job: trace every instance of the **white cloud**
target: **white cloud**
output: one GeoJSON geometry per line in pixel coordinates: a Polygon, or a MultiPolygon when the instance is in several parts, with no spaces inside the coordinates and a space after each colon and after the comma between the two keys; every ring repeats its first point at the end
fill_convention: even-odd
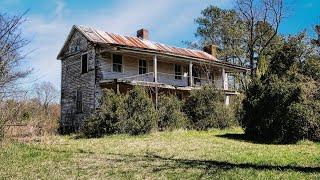
{"type": "MultiPolygon", "coordinates": [[[[200,1],[185,0],[177,1],[165,0],[157,1],[139,0],[135,1],[127,0],[122,2],[111,9],[102,7],[93,11],[82,11],[71,9],[67,9],[66,2],[60,1],[55,1],[55,8],[51,15],[53,19],[47,14],[35,14],[28,17],[28,21],[25,25],[26,32],[32,39],[31,48],[36,50],[29,56],[30,64],[35,70],[34,74],[32,78],[40,77],[40,80],[53,82],[58,87],[60,87],[60,61],[56,60],[56,56],[63,44],[73,24],[78,24],[92,26],[106,31],[129,35],[135,35],[135,31],[142,27],[149,29],[153,40],[158,40],[164,43],[169,39],[178,36],[180,32],[186,32],[193,24],[193,19],[200,15],[201,10],[211,3],[226,8],[232,4],[232,0],[200,1]]],[[[193,29],[190,35],[193,36],[193,29]]]]}

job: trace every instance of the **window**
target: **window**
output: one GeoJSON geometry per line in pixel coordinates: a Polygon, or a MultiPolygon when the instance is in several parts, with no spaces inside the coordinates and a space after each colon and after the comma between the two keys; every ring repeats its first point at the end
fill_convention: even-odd
{"type": "Polygon", "coordinates": [[[79,114],[80,113],[83,111],[82,100],[82,91],[81,90],[77,90],[76,93],[76,110],[79,114]]]}
{"type": "Polygon", "coordinates": [[[141,60],[140,58],[139,63],[139,74],[146,74],[147,72],[147,64],[146,60],[141,60]]]}
{"type": "Polygon", "coordinates": [[[197,83],[201,82],[201,73],[199,69],[200,68],[194,67],[193,66],[193,71],[192,71],[194,79],[194,82],[197,83]]]}
{"type": "Polygon", "coordinates": [[[83,73],[87,73],[88,71],[88,54],[86,53],[87,54],[83,54],[81,57],[81,72],[83,73]]]}
{"type": "Polygon", "coordinates": [[[80,47],[77,43],[77,45],[75,45],[74,50],[74,52],[76,52],[80,51],[80,47]]]}
{"type": "Polygon", "coordinates": [[[113,72],[122,72],[122,55],[119,55],[113,54],[113,72]]]}
{"type": "Polygon", "coordinates": [[[182,79],[182,76],[181,65],[175,64],[175,79],[182,79]]]}

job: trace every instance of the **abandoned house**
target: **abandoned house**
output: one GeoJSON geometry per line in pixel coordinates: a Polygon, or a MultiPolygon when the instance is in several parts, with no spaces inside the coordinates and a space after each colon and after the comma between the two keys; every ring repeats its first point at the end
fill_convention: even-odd
{"type": "Polygon", "coordinates": [[[233,96],[238,94],[237,86],[232,75],[236,73],[246,73],[247,68],[221,61],[216,58],[217,51],[215,46],[211,45],[204,48],[204,51],[174,47],[149,40],[149,32],[145,29],[137,30],[137,37],[132,37],[114,34],[88,27],[74,25],[57,57],[62,62],[61,93],[61,126],[64,128],[72,128],[76,130],[81,127],[83,120],[89,116],[99,105],[99,98],[103,88],[113,88],[116,92],[124,93],[136,85],[144,86],[150,88],[150,92],[163,93],[173,93],[182,99],[190,90],[198,88],[207,83],[212,83],[219,89],[225,92],[225,103],[229,104],[233,96]]]}

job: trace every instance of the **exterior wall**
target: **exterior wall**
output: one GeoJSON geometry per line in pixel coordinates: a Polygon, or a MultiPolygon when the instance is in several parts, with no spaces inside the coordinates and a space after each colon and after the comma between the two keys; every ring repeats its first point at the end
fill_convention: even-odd
{"type": "Polygon", "coordinates": [[[84,119],[89,116],[95,107],[95,73],[94,69],[95,63],[95,52],[94,47],[87,42],[85,38],[80,33],[76,32],[73,36],[71,40],[70,44],[64,57],[61,61],[62,65],[61,90],[61,127],[68,132],[67,128],[72,128],[68,131],[78,130],[81,126],[84,119]],[[82,94],[83,107],[83,111],[80,113],[76,112],[76,94],[77,90],[81,90],[82,94]],[[84,53],[88,53],[88,72],[83,74],[81,72],[81,55],[84,53]]]}

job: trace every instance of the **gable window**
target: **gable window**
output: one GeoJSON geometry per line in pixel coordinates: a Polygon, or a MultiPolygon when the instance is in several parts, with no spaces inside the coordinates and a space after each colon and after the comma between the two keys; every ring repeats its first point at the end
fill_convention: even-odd
{"type": "Polygon", "coordinates": [[[84,74],[82,73],[87,73],[88,71],[88,54],[86,53],[87,54],[82,54],[81,59],[81,73],[84,74]]]}
{"type": "Polygon", "coordinates": [[[175,79],[182,79],[182,70],[181,65],[177,64],[175,64],[175,79]]]}
{"type": "Polygon", "coordinates": [[[146,60],[141,60],[140,58],[139,63],[139,74],[146,74],[147,72],[147,64],[146,60]]]}
{"type": "Polygon", "coordinates": [[[80,47],[77,43],[77,45],[75,45],[74,50],[74,52],[76,52],[80,51],[80,47]]]}
{"type": "Polygon", "coordinates": [[[122,72],[122,55],[119,55],[113,54],[113,72],[122,72]]]}
{"type": "Polygon", "coordinates": [[[76,93],[76,109],[77,113],[81,113],[83,111],[82,96],[82,91],[81,90],[77,90],[76,93]]]}

